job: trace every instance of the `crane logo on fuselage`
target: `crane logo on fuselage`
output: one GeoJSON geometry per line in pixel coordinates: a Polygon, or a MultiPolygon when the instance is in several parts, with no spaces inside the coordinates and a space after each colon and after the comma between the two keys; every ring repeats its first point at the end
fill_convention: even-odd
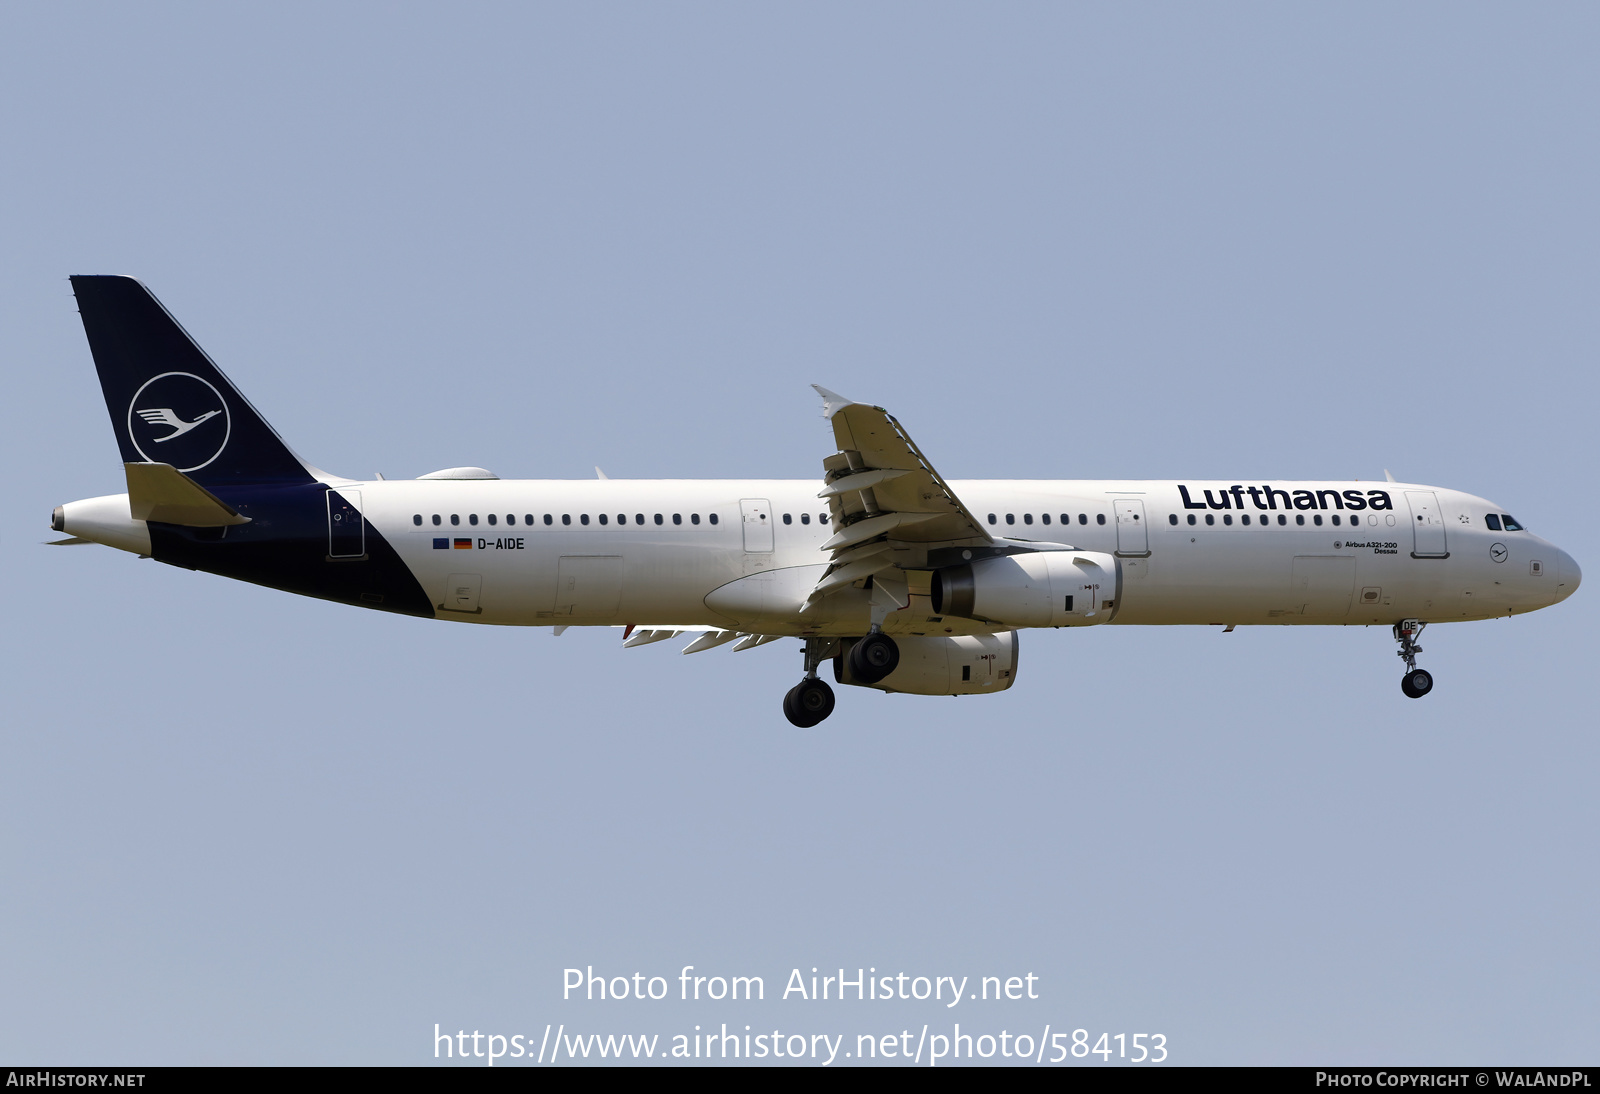
{"type": "Polygon", "coordinates": [[[145,382],[135,393],[128,410],[128,435],[134,447],[146,461],[170,464],[183,473],[197,470],[213,462],[226,447],[231,431],[231,421],[225,400],[212,384],[190,373],[170,372],[161,374],[145,382]]]}

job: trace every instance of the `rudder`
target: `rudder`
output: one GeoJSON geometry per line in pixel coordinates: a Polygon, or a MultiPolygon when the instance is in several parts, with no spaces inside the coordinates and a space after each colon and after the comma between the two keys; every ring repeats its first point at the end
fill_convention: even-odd
{"type": "Polygon", "coordinates": [[[80,275],[70,278],[124,463],[168,463],[208,487],[264,483],[310,483],[315,477],[143,284],[130,276],[80,275]]]}

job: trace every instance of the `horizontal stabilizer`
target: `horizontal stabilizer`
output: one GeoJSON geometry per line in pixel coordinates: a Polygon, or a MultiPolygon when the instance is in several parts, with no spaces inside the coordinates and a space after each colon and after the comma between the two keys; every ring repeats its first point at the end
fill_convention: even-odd
{"type": "Polygon", "coordinates": [[[250,520],[171,465],[162,463],[126,463],[125,467],[131,516],[135,519],[194,527],[214,527],[246,524],[250,520]]]}

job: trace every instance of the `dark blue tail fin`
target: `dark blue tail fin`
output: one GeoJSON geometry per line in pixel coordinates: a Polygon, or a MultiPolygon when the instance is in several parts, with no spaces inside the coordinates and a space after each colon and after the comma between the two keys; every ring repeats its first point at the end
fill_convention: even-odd
{"type": "Polygon", "coordinates": [[[260,483],[310,483],[315,478],[153,295],[138,280],[121,276],[72,276],[71,281],[124,462],[169,463],[208,488],[260,483]]]}

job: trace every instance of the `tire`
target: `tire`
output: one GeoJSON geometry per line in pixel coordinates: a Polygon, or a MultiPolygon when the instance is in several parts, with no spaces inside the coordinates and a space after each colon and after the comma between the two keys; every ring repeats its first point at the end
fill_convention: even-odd
{"type": "Polygon", "coordinates": [[[796,701],[796,694],[798,687],[789,690],[785,695],[782,702],[783,713],[791,725],[800,728],[809,728],[810,723],[806,722],[806,716],[799,708],[796,701]]]}
{"type": "Polygon", "coordinates": [[[1417,669],[1403,676],[1401,687],[1404,694],[1411,698],[1420,698],[1430,693],[1435,683],[1430,673],[1422,669],[1417,669]]]}
{"type": "Polygon", "coordinates": [[[875,684],[887,677],[897,668],[900,656],[897,644],[888,636],[881,633],[872,633],[859,640],[851,649],[849,655],[851,673],[858,682],[869,685],[875,684]]]}
{"type": "Polygon", "coordinates": [[[786,694],[783,701],[783,707],[786,718],[798,728],[811,728],[823,721],[832,713],[835,705],[835,697],[831,688],[823,680],[811,678],[803,680],[786,694]]]}

